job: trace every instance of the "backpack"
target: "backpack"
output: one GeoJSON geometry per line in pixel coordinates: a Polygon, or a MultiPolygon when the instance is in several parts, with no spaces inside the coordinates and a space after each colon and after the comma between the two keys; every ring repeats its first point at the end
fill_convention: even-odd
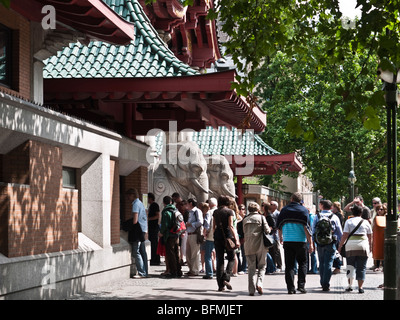
{"type": "Polygon", "coordinates": [[[178,236],[185,232],[186,230],[186,224],[185,224],[183,215],[178,211],[180,210],[175,209],[172,213],[172,226],[170,230],[170,233],[178,236]]]}
{"type": "Polygon", "coordinates": [[[329,216],[320,216],[318,213],[318,221],[315,226],[314,234],[314,238],[315,242],[319,245],[324,245],[331,244],[334,240],[333,232],[333,228],[331,223],[331,219],[333,215],[333,213],[329,216]]]}

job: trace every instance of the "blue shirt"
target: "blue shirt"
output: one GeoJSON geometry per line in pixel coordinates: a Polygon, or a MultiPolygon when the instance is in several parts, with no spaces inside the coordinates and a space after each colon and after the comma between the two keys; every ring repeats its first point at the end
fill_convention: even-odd
{"type": "Polygon", "coordinates": [[[140,225],[142,232],[148,232],[147,216],[145,208],[142,202],[138,198],[134,200],[132,204],[132,212],[137,212],[138,214],[138,222],[140,225]]]}
{"type": "Polygon", "coordinates": [[[284,242],[306,242],[307,240],[306,235],[304,229],[304,225],[299,223],[292,223],[288,222],[290,223],[285,223],[282,228],[282,234],[284,242]]]}
{"type": "Polygon", "coordinates": [[[187,227],[187,231],[188,233],[192,233],[195,232],[196,228],[197,228],[203,225],[203,215],[201,210],[196,207],[193,208],[193,209],[189,211],[189,213],[188,222],[192,225],[187,227]]]}

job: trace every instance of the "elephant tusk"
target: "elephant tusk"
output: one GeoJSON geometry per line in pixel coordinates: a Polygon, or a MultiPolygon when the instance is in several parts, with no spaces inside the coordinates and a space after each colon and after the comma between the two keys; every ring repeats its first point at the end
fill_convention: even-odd
{"type": "Polygon", "coordinates": [[[195,186],[196,187],[203,191],[203,192],[208,193],[209,193],[209,190],[205,189],[199,182],[197,179],[193,178],[189,180],[193,180],[192,181],[195,186]]]}
{"type": "Polygon", "coordinates": [[[227,188],[226,184],[225,184],[221,186],[223,187],[222,188],[227,194],[228,195],[235,198],[238,197],[227,188]]]}

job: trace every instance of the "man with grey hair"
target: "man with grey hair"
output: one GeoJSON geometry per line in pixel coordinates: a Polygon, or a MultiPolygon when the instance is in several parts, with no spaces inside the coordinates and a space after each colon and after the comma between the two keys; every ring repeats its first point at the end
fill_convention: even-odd
{"type": "Polygon", "coordinates": [[[376,207],[377,205],[381,205],[382,203],[380,198],[378,197],[376,197],[372,199],[373,210],[372,208],[371,213],[371,221],[373,222],[375,218],[377,213],[376,211],[376,207]]]}
{"type": "Polygon", "coordinates": [[[243,227],[245,240],[244,244],[245,248],[246,259],[248,264],[248,287],[249,293],[252,297],[256,290],[261,296],[263,293],[263,280],[265,272],[266,262],[266,257],[268,250],[264,245],[263,238],[263,231],[270,234],[271,230],[264,216],[260,212],[260,206],[254,202],[250,202],[248,205],[248,210],[249,214],[243,219],[243,227]],[[256,275],[256,269],[258,269],[258,273],[256,275]]]}
{"type": "MultiPolygon", "coordinates": [[[[277,269],[276,271],[280,271],[282,268],[281,249],[280,251],[281,246],[278,235],[277,229],[275,228],[272,232],[273,238],[274,236],[275,241],[274,245],[269,249],[269,252],[275,265],[277,269]]],[[[270,204],[268,211],[269,211],[275,223],[275,226],[277,225],[278,215],[279,217],[278,202],[276,201],[271,201],[270,204]]]]}

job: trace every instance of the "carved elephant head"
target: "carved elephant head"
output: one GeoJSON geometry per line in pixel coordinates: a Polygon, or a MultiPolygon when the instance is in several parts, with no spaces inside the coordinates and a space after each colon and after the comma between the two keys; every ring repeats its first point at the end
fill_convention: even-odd
{"type": "Polygon", "coordinates": [[[203,155],[197,144],[191,141],[185,141],[187,142],[170,143],[166,145],[160,160],[155,165],[150,167],[151,172],[150,176],[153,181],[153,191],[156,197],[156,201],[160,204],[162,203],[162,198],[167,195],[171,195],[175,192],[179,193],[184,200],[194,196],[198,202],[203,202],[208,199],[209,187],[209,182],[207,174],[207,164],[203,155]]]}
{"type": "Polygon", "coordinates": [[[233,179],[233,172],[230,167],[229,163],[225,157],[221,155],[214,155],[206,157],[207,165],[207,173],[209,180],[209,187],[213,194],[213,197],[217,197],[221,195],[236,197],[235,190],[235,185],[233,179]]]}

